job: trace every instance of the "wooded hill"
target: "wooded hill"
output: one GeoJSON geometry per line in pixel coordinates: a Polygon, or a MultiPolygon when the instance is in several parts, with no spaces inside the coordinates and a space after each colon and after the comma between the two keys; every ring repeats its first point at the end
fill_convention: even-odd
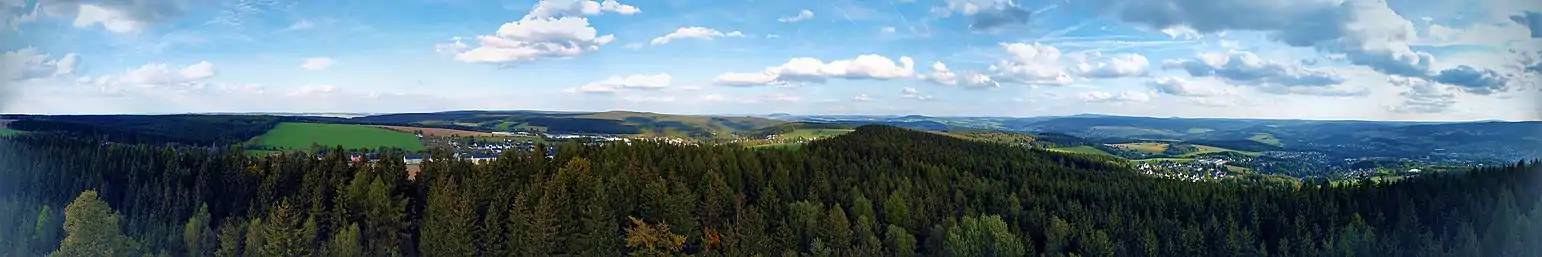
{"type": "Polygon", "coordinates": [[[167,148],[113,144],[48,134],[0,137],[0,255],[9,256],[399,256],[679,256],[1455,256],[1541,256],[1534,246],[1542,245],[1542,194],[1536,165],[1527,163],[1406,179],[1395,183],[1310,184],[1300,187],[1254,187],[1166,180],[1140,176],[1116,159],[1085,155],[1070,155],[883,126],[863,126],[845,135],[809,143],[794,151],[757,150],[728,146],[683,146],[643,143],[596,146],[564,145],[553,159],[508,153],[486,164],[437,157],[422,163],[422,173],[410,180],[394,150],[381,163],[352,163],[338,150],[319,158],[306,153],[252,158],[233,149],[167,148]]]}

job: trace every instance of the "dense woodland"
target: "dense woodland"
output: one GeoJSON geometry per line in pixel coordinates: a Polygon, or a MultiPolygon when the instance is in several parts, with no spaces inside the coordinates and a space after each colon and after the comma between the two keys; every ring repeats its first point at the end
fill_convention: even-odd
{"type": "Polygon", "coordinates": [[[102,143],[96,140],[37,133],[0,139],[0,256],[618,256],[1331,256],[1542,256],[1535,246],[1542,245],[1542,193],[1536,166],[1527,163],[1416,177],[1392,183],[1307,184],[1294,188],[1183,182],[1144,177],[1115,159],[1056,153],[881,126],[864,126],[844,136],[809,143],[795,150],[755,150],[732,146],[683,146],[643,143],[591,146],[565,145],[557,155],[509,153],[485,164],[437,157],[425,162],[417,174],[409,175],[397,152],[385,150],[379,163],[352,162],[339,150],[320,157],[301,153],[252,158],[234,149],[176,148],[102,143]]]}

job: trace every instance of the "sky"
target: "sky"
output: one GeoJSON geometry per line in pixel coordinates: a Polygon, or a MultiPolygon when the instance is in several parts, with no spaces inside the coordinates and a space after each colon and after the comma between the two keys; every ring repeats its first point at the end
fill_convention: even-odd
{"type": "Polygon", "coordinates": [[[1540,120],[1542,111],[1542,0],[871,0],[513,0],[491,1],[451,0],[0,0],[0,51],[3,55],[0,113],[81,114],[241,112],[422,112],[460,110],[640,111],[687,114],[834,114],[968,116],[1039,116],[1089,113],[1133,116],[1393,120],[1540,120]]]}

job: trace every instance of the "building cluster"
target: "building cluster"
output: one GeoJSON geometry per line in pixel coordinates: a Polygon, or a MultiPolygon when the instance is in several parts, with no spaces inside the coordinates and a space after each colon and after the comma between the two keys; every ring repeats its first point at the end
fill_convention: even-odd
{"type": "Polygon", "coordinates": [[[1155,162],[1142,162],[1135,167],[1143,174],[1163,178],[1174,179],[1188,181],[1196,181],[1220,179],[1232,176],[1228,170],[1223,165],[1228,161],[1220,160],[1203,159],[1192,162],[1171,162],[1167,161],[1155,162]]]}

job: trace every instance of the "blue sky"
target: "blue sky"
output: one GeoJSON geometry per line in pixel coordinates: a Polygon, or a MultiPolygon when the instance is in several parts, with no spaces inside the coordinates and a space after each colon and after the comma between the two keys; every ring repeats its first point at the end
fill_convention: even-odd
{"type": "Polygon", "coordinates": [[[1542,3],[1522,0],[1308,0],[1286,1],[1228,0],[1088,0],[1066,1],[978,0],[734,0],[712,1],[658,0],[471,0],[325,1],[269,0],[217,1],[152,0],[0,0],[0,51],[4,51],[4,85],[0,87],[0,113],[355,112],[397,112],[517,109],[586,111],[627,110],[693,114],[902,114],[992,116],[1030,116],[1087,113],[1151,116],[1409,120],[1535,120],[1542,116],[1542,3]]]}

